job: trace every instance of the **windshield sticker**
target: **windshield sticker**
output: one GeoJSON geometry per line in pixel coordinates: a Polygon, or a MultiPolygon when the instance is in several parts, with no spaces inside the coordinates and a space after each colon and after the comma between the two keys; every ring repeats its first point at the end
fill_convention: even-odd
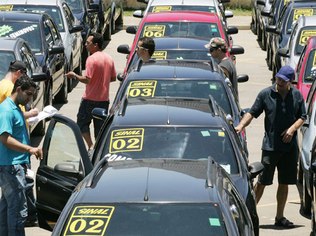
{"type": "Polygon", "coordinates": [[[159,60],[163,60],[167,59],[167,51],[155,51],[152,56],[153,59],[159,60]]]}
{"type": "Polygon", "coordinates": [[[220,226],[220,222],[218,218],[209,218],[210,227],[211,226],[220,226]]]}
{"type": "Polygon", "coordinates": [[[311,8],[303,8],[301,9],[294,9],[293,20],[294,21],[298,20],[299,17],[303,15],[306,16],[311,16],[313,15],[313,11],[315,11],[311,8]]]}
{"type": "Polygon", "coordinates": [[[1,5],[0,7],[0,11],[12,11],[13,9],[13,5],[1,5]]]}
{"type": "Polygon", "coordinates": [[[132,158],[120,155],[119,155],[109,153],[103,157],[105,158],[109,161],[115,161],[128,160],[132,160],[132,158]]]}
{"type": "Polygon", "coordinates": [[[211,27],[211,32],[218,32],[218,29],[216,25],[212,24],[211,27]]]}
{"type": "Polygon", "coordinates": [[[153,6],[152,12],[157,13],[157,12],[172,11],[172,6],[155,6],[154,8],[153,6]]]}
{"type": "Polygon", "coordinates": [[[10,34],[9,37],[12,38],[16,38],[20,37],[20,36],[30,32],[34,31],[37,26],[31,25],[33,26],[29,26],[15,32],[10,34]]]}
{"type": "Polygon", "coordinates": [[[143,36],[146,37],[163,37],[165,34],[165,30],[166,26],[164,25],[149,25],[144,27],[144,31],[143,36]]]}
{"type": "Polygon", "coordinates": [[[116,207],[110,206],[78,206],[74,208],[67,225],[64,231],[64,236],[87,235],[100,236],[104,235],[107,227],[114,211],[116,207]]]}
{"type": "Polygon", "coordinates": [[[217,86],[214,84],[210,84],[209,86],[211,90],[217,90],[217,86]]]}
{"type": "Polygon", "coordinates": [[[218,134],[219,137],[225,137],[225,133],[223,131],[219,131],[218,134]]]}
{"type": "Polygon", "coordinates": [[[305,46],[308,39],[309,38],[312,36],[315,36],[316,34],[316,30],[302,30],[299,42],[300,45],[305,46]]]}
{"type": "Polygon", "coordinates": [[[291,1],[292,0],[284,0],[284,5],[291,1]]]}
{"type": "Polygon", "coordinates": [[[207,131],[201,131],[202,136],[205,137],[210,136],[210,133],[207,131]]]}
{"type": "Polygon", "coordinates": [[[229,174],[231,174],[231,168],[230,164],[225,164],[227,165],[223,164],[220,164],[221,167],[229,174]]]}
{"type": "Polygon", "coordinates": [[[126,152],[141,151],[143,147],[144,137],[144,129],[142,128],[129,128],[131,129],[127,129],[113,130],[111,134],[110,147],[109,153],[113,153],[121,152],[125,151],[126,152]]]}
{"type": "Polygon", "coordinates": [[[157,81],[149,80],[145,80],[143,81],[132,81],[129,86],[128,91],[127,93],[128,97],[154,97],[154,94],[156,89],[157,81]]]}
{"type": "Polygon", "coordinates": [[[9,33],[13,31],[13,28],[10,26],[6,25],[2,25],[0,28],[0,37],[1,37],[8,34],[9,33]]]}

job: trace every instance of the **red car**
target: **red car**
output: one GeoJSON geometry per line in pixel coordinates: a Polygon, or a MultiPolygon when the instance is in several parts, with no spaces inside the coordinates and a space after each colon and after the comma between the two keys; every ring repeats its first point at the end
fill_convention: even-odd
{"type": "Polygon", "coordinates": [[[316,36],[311,36],[308,40],[303,50],[296,68],[295,81],[294,79],[293,83],[301,92],[304,98],[304,100],[306,100],[308,92],[309,92],[311,85],[313,81],[316,77],[316,36]]]}
{"type": "MultiPolygon", "coordinates": [[[[126,67],[124,71],[124,76],[128,70],[132,56],[135,50],[139,38],[144,37],[151,37],[155,38],[160,37],[197,38],[209,41],[212,37],[221,37],[226,40],[229,48],[232,48],[232,38],[228,35],[238,33],[238,29],[232,26],[228,27],[222,22],[217,14],[205,12],[183,11],[175,11],[171,12],[149,13],[143,18],[138,27],[132,26],[127,27],[126,32],[129,33],[136,34],[128,57],[126,67]]],[[[230,52],[227,52],[227,56],[230,56],[230,52]]]]}

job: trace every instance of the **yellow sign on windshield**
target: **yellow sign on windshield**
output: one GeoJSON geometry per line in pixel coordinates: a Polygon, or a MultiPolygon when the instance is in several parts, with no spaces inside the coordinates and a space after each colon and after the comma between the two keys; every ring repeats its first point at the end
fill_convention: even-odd
{"type": "Polygon", "coordinates": [[[164,25],[149,25],[144,27],[143,37],[163,37],[165,34],[165,30],[166,26],[164,25]]]}
{"type": "Polygon", "coordinates": [[[167,59],[167,51],[155,51],[153,55],[152,54],[152,58],[153,58],[157,60],[163,60],[167,59]]]}
{"type": "Polygon", "coordinates": [[[157,13],[157,12],[172,11],[172,6],[156,6],[152,8],[152,12],[157,13]]]}
{"type": "Polygon", "coordinates": [[[300,37],[299,44],[303,46],[306,45],[307,40],[312,36],[315,36],[316,34],[316,30],[302,30],[300,37]]]}
{"type": "Polygon", "coordinates": [[[12,11],[13,7],[13,5],[0,5],[0,11],[12,11]]]}
{"type": "Polygon", "coordinates": [[[304,15],[305,16],[312,16],[314,11],[313,9],[309,8],[304,8],[300,9],[294,9],[293,21],[299,20],[298,19],[299,17],[304,15]]]}
{"type": "Polygon", "coordinates": [[[128,91],[127,93],[128,97],[154,97],[155,89],[156,89],[157,81],[151,80],[145,80],[143,81],[132,81],[129,86],[128,91]]]}
{"type": "Polygon", "coordinates": [[[63,236],[76,236],[83,235],[104,236],[105,232],[113,213],[116,207],[110,206],[76,206],[73,210],[69,220],[66,226],[64,231],[63,236]]]}
{"type": "Polygon", "coordinates": [[[131,128],[129,129],[125,129],[113,130],[111,134],[110,147],[109,153],[126,152],[141,151],[143,147],[144,137],[144,128],[131,128]]]}

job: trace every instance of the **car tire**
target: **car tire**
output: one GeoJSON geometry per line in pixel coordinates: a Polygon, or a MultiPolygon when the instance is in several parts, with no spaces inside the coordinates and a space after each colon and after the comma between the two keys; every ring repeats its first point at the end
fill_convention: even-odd
{"type": "Polygon", "coordinates": [[[111,23],[107,25],[106,30],[103,36],[104,40],[106,41],[110,41],[111,39],[111,23]]]}
{"type": "Polygon", "coordinates": [[[67,80],[68,80],[66,76],[64,74],[64,80],[63,84],[61,88],[54,98],[54,102],[56,103],[60,103],[64,104],[68,102],[68,90],[67,86],[68,84],[67,80]]]}
{"type": "Polygon", "coordinates": [[[52,90],[50,82],[49,81],[46,85],[44,102],[45,106],[52,105],[53,102],[51,101],[53,101],[52,90]]]}
{"type": "Polygon", "coordinates": [[[302,193],[301,209],[300,210],[302,215],[308,218],[312,217],[311,216],[311,208],[312,200],[308,192],[306,184],[305,175],[303,174],[302,192],[302,193]]]}
{"type": "Polygon", "coordinates": [[[263,28],[262,33],[261,46],[262,50],[266,51],[267,49],[267,38],[265,30],[263,28]]]}
{"type": "Polygon", "coordinates": [[[115,22],[115,26],[117,30],[122,30],[124,25],[123,14],[123,10],[121,10],[120,14],[116,21],[115,22]]]}

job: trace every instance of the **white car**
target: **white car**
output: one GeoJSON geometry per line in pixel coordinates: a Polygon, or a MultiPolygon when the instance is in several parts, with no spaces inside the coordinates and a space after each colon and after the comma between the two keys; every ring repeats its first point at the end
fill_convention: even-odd
{"type": "MultiPolygon", "coordinates": [[[[65,54],[67,59],[66,71],[74,70],[81,75],[81,54],[83,46],[81,32],[83,28],[80,24],[79,20],[75,18],[73,14],[66,1],[62,0],[47,0],[43,1],[37,0],[3,0],[0,4],[1,10],[18,11],[32,12],[41,13],[46,13],[52,17],[56,24],[62,38],[65,50],[65,54]]],[[[72,86],[70,84],[67,89],[70,91],[72,86]]]]}
{"type": "Polygon", "coordinates": [[[292,29],[291,34],[286,47],[278,49],[278,53],[281,57],[281,65],[289,65],[293,68],[296,68],[297,65],[301,54],[307,41],[309,37],[314,36],[316,36],[316,16],[300,16],[298,20],[292,25],[292,29]]]}
{"type": "Polygon", "coordinates": [[[226,18],[234,17],[232,11],[224,10],[224,6],[216,0],[198,0],[200,1],[192,0],[171,0],[173,1],[167,0],[139,0],[137,1],[147,3],[147,6],[144,12],[140,10],[135,11],[133,14],[134,17],[142,18],[144,16],[149,12],[171,11],[180,10],[201,11],[213,13],[217,13],[223,22],[226,24],[226,18]]]}

